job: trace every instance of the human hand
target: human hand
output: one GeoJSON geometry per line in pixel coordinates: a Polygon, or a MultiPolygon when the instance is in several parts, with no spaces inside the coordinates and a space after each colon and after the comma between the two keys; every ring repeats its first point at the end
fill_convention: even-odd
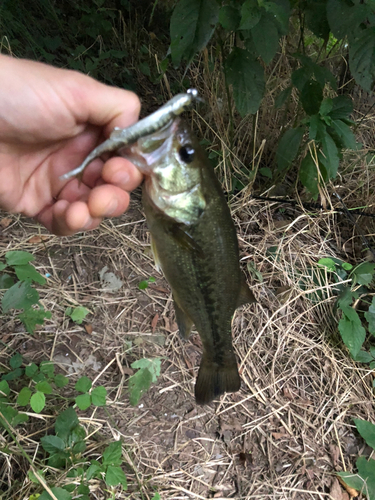
{"type": "Polygon", "coordinates": [[[142,176],[133,164],[119,156],[111,158],[103,164],[102,159],[96,159],[86,168],[81,183],[77,179],[61,180],[60,176],[79,165],[91,150],[108,137],[115,126],[124,128],[137,121],[140,108],[139,98],[131,92],[106,85],[75,71],[59,69],[41,63],[13,58],[0,54],[0,208],[35,218],[54,234],[69,235],[81,230],[93,229],[99,225],[103,217],[118,216],[126,210],[129,204],[129,192],[140,184],[142,176]]]}

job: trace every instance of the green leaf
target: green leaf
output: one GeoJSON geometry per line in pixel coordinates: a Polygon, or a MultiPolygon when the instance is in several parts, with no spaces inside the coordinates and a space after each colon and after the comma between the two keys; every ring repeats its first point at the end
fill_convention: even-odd
{"type": "Polygon", "coordinates": [[[51,454],[58,453],[59,451],[63,451],[65,448],[65,444],[63,440],[59,437],[54,435],[48,435],[41,438],[40,441],[44,450],[51,454]]]}
{"type": "Polygon", "coordinates": [[[279,142],[276,154],[276,158],[278,166],[278,172],[284,172],[292,163],[297,156],[304,133],[304,127],[298,127],[287,130],[283,135],[279,142]]]}
{"type": "Polygon", "coordinates": [[[203,49],[209,41],[214,31],[218,20],[219,12],[219,4],[214,0],[179,0],[173,11],[170,24],[171,52],[172,61],[175,66],[179,66],[182,59],[186,59],[189,64],[196,53],[203,49]]]}
{"type": "Polygon", "coordinates": [[[310,79],[312,75],[312,70],[308,67],[304,66],[292,72],[291,78],[293,85],[301,92],[306,84],[310,79]]]}
{"type": "Polygon", "coordinates": [[[86,472],[86,477],[87,481],[95,477],[100,477],[100,472],[102,472],[102,468],[99,464],[95,464],[95,463],[90,465],[86,472]]]}
{"type": "Polygon", "coordinates": [[[336,271],[336,263],[330,258],[323,258],[318,261],[318,265],[324,267],[326,267],[329,271],[334,272],[336,271]]]}
{"type": "Polygon", "coordinates": [[[156,382],[158,377],[160,376],[161,366],[161,358],[156,358],[150,359],[146,358],[142,358],[132,363],[131,366],[134,369],[148,369],[150,372],[152,376],[152,382],[156,382]]]}
{"type": "Polygon", "coordinates": [[[341,39],[357,31],[359,26],[366,17],[366,8],[358,4],[354,6],[353,4],[342,0],[328,0],[327,5],[327,17],[331,30],[336,38],[341,39]]]}
{"type": "Polygon", "coordinates": [[[357,355],[353,358],[356,362],[365,363],[369,363],[373,361],[374,361],[374,357],[368,352],[363,350],[360,350],[357,355]]]}
{"type": "Polygon", "coordinates": [[[35,260],[34,256],[28,252],[22,251],[10,251],[5,254],[6,261],[8,266],[24,265],[29,263],[31,261],[35,260]]]}
{"type": "Polygon", "coordinates": [[[364,492],[368,491],[368,498],[371,500],[374,498],[375,492],[375,460],[370,458],[369,460],[362,456],[357,459],[356,464],[358,471],[359,475],[365,480],[366,485],[363,489],[364,492]]]}
{"type": "MultiPolygon", "coordinates": [[[[326,115],[332,110],[333,106],[333,102],[331,98],[325,98],[327,99],[323,99],[323,100],[320,107],[319,112],[320,115],[326,115]]],[[[316,116],[315,114],[314,116],[316,116]]]]}
{"type": "Polygon", "coordinates": [[[35,330],[37,325],[43,325],[45,319],[50,319],[52,316],[51,312],[45,310],[41,308],[42,309],[27,308],[23,313],[19,314],[19,318],[25,326],[27,330],[30,334],[33,334],[35,330]]]}
{"type": "Polygon", "coordinates": [[[109,444],[104,451],[103,456],[103,466],[112,465],[121,465],[122,461],[122,442],[120,441],[114,441],[109,444]]]}
{"type": "Polygon", "coordinates": [[[15,369],[21,367],[23,362],[22,357],[23,356],[19,353],[16,353],[16,354],[12,356],[9,362],[10,367],[13,369],[15,369]]]}
{"type": "MultiPolygon", "coordinates": [[[[72,496],[64,489],[60,487],[52,487],[51,490],[57,499],[58,500],[72,500],[72,496]]],[[[52,498],[50,494],[46,491],[45,491],[39,496],[38,500],[52,500],[52,498]]]]}
{"type": "Polygon", "coordinates": [[[2,307],[4,313],[8,312],[11,308],[18,309],[26,309],[30,307],[34,304],[38,303],[39,299],[39,295],[37,291],[31,287],[30,283],[23,281],[19,281],[9,289],[5,293],[2,299],[2,307]]]}
{"type": "Polygon", "coordinates": [[[369,27],[363,30],[349,46],[349,63],[350,69],[357,83],[363,87],[366,91],[371,92],[375,78],[375,63],[374,59],[375,49],[375,27],[369,27]]]}
{"type": "Polygon", "coordinates": [[[351,319],[345,314],[348,312],[346,309],[344,315],[339,322],[338,327],[342,338],[345,344],[348,348],[352,356],[355,358],[358,354],[362,346],[366,336],[366,331],[363,327],[360,319],[358,315],[354,309],[351,310],[355,313],[355,315],[351,314],[351,319]]]}
{"type": "Polygon", "coordinates": [[[31,363],[31,364],[25,367],[25,373],[27,377],[31,378],[36,374],[38,370],[38,366],[34,363],[31,363]]]}
{"type": "Polygon", "coordinates": [[[23,265],[15,265],[14,268],[16,274],[19,280],[25,280],[29,279],[43,285],[44,284],[46,283],[46,279],[37,271],[36,271],[35,267],[29,264],[25,264],[23,265]]]}
{"type": "Polygon", "coordinates": [[[239,29],[242,30],[249,30],[253,28],[260,21],[261,15],[261,10],[259,7],[257,0],[247,0],[242,4],[241,11],[241,19],[239,29]]]}
{"type": "Polygon", "coordinates": [[[264,72],[262,67],[248,51],[235,47],[225,62],[225,70],[227,77],[228,84],[233,85],[233,96],[237,109],[242,116],[255,113],[259,108],[265,87],[264,72]]]}
{"type": "Polygon", "coordinates": [[[305,7],[304,5],[305,21],[307,26],[316,36],[325,40],[328,40],[330,29],[327,18],[327,13],[326,0],[315,0],[312,2],[306,2],[305,7]]]}
{"type": "Polygon", "coordinates": [[[86,317],[89,312],[89,310],[82,306],[80,306],[73,309],[74,308],[67,308],[65,312],[72,320],[78,324],[82,324],[83,319],[86,317]]]}
{"type": "Polygon", "coordinates": [[[259,168],[259,173],[264,176],[270,178],[271,180],[273,176],[272,174],[272,170],[268,167],[261,167],[263,168],[259,168]]]}
{"type": "Polygon", "coordinates": [[[375,264],[368,262],[364,262],[355,267],[352,272],[351,275],[355,283],[359,283],[361,285],[369,285],[372,281],[374,277],[375,271],[375,264]]]}
{"type": "Polygon", "coordinates": [[[36,384],[36,390],[41,392],[45,394],[52,394],[53,390],[51,385],[46,381],[41,381],[36,384]]]}
{"type": "Polygon", "coordinates": [[[368,322],[368,328],[369,332],[373,335],[375,335],[375,295],[372,299],[372,302],[367,312],[364,313],[365,318],[368,322]]]}
{"type": "Polygon", "coordinates": [[[86,442],[84,441],[77,441],[79,442],[75,443],[72,450],[74,454],[78,454],[83,453],[86,449],[86,442]]]}
{"type": "Polygon", "coordinates": [[[31,397],[30,401],[30,405],[34,412],[36,413],[40,413],[43,409],[45,406],[45,397],[44,393],[40,392],[35,392],[31,397]]]}
{"type": "Polygon", "coordinates": [[[29,404],[32,393],[31,389],[28,387],[23,387],[20,392],[17,398],[17,401],[16,401],[19,406],[26,406],[29,404]]]}
{"type": "Polygon", "coordinates": [[[354,134],[350,128],[347,124],[340,120],[332,120],[331,127],[335,133],[339,138],[341,143],[341,147],[356,150],[357,148],[357,143],[354,134]]]}
{"type": "Polygon", "coordinates": [[[42,361],[40,364],[40,372],[47,376],[47,377],[52,378],[54,373],[55,367],[53,362],[47,361],[42,361]]]}
{"type": "Polygon", "coordinates": [[[153,496],[151,500],[161,500],[161,499],[160,495],[157,491],[154,496],[153,496]]]}
{"type": "Polygon", "coordinates": [[[85,410],[90,407],[91,403],[91,398],[90,394],[84,394],[77,396],[75,399],[75,401],[79,409],[84,411],[85,410]]]}
{"type": "Polygon", "coordinates": [[[14,284],[14,280],[11,276],[6,273],[0,276],[0,290],[4,289],[8,289],[12,287],[14,284]]]}
{"type": "Polygon", "coordinates": [[[325,157],[320,158],[327,171],[329,178],[335,178],[336,176],[339,165],[339,155],[337,147],[334,142],[332,138],[324,127],[324,131],[320,139],[322,146],[322,151],[325,157]]]}
{"type": "Polygon", "coordinates": [[[70,407],[64,411],[58,416],[56,420],[55,427],[56,434],[64,440],[66,440],[68,436],[75,427],[79,425],[79,421],[77,415],[75,411],[72,407],[70,407]]]}
{"type": "Polygon", "coordinates": [[[332,120],[347,120],[353,111],[353,104],[351,98],[344,95],[340,95],[332,99],[332,109],[329,114],[332,120]]]}
{"type": "Polygon", "coordinates": [[[287,87],[287,88],[280,92],[280,94],[276,97],[274,106],[275,106],[276,109],[280,109],[289,98],[291,94],[292,88],[291,86],[287,87]]]}
{"type": "Polygon", "coordinates": [[[138,287],[141,290],[146,290],[144,289],[148,288],[148,281],[146,280],[142,280],[144,281],[139,282],[138,287]]]}
{"type": "Polygon", "coordinates": [[[27,417],[29,416],[23,413],[17,413],[12,420],[12,423],[13,427],[14,427],[20,424],[27,422],[29,418],[27,417]]]}
{"type": "Polygon", "coordinates": [[[82,376],[76,383],[75,385],[75,389],[80,392],[84,393],[88,392],[91,388],[92,387],[92,383],[90,379],[86,376],[82,376]]]}
{"type": "Polygon", "coordinates": [[[124,490],[127,490],[127,481],[126,477],[124,473],[120,467],[110,466],[108,466],[105,476],[105,481],[107,486],[116,486],[120,484],[122,485],[124,490]]]}
{"type": "Polygon", "coordinates": [[[1,376],[3,377],[0,377],[4,380],[9,380],[9,381],[18,379],[19,378],[23,375],[24,371],[22,368],[16,368],[16,369],[9,372],[1,376]]]}
{"type": "Polygon", "coordinates": [[[8,265],[0,261],[0,271],[3,271],[7,266],[8,265]]]}
{"type": "Polygon", "coordinates": [[[236,31],[240,25],[241,16],[237,8],[229,5],[225,5],[220,8],[219,15],[219,19],[218,17],[219,22],[223,28],[229,31],[236,31]]]}
{"type": "Polygon", "coordinates": [[[279,33],[274,21],[274,17],[270,14],[264,14],[257,24],[252,28],[251,32],[254,46],[257,52],[266,64],[270,63],[275,55],[279,47],[279,33]]]}
{"type": "Polygon", "coordinates": [[[321,84],[314,80],[308,80],[304,85],[301,92],[301,103],[305,111],[309,115],[314,115],[318,113],[323,99],[323,90],[321,84]]]}
{"type": "Polygon", "coordinates": [[[273,19],[279,30],[280,36],[288,34],[289,28],[289,19],[291,11],[290,10],[290,4],[289,0],[272,0],[270,1],[264,1],[260,2],[267,12],[272,15],[273,19]]]}
{"type": "Polygon", "coordinates": [[[153,377],[151,373],[148,369],[142,369],[137,372],[129,378],[129,389],[130,397],[129,395],[130,404],[134,406],[137,405],[143,393],[147,391],[150,387],[152,382],[153,377]]]}
{"type": "Polygon", "coordinates": [[[58,374],[54,376],[54,381],[55,385],[59,388],[62,388],[69,384],[69,378],[68,378],[61,374],[58,374]]]}
{"type": "Polygon", "coordinates": [[[96,406],[104,406],[106,405],[106,401],[107,391],[103,386],[98,386],[91,391],[91,396],[92,404],[96,406]]]}
{"type": "MultiPolygon", "coordinates": [[[[354,419],[354,422],[356,426],[359,433],[369,446],[375,449],[375,425],[370,422],[364,420],[358,419],[354,419]]],[[[375,476],[374,479],[375,481],[375,476]]]]}
{"type": "Polygon", "coordinates": [[[362,490],[366,491],[365,483],[364,479],[357,474],[342,471],[337,473],[344,481],[345,484],[354,489],[358,491],[362,491],[362,490]]]}
{"type": "Polygon", "coordinates": [[[0,395],[1,397],[5,397],[9,396],[10,392],[9,384],[8,384],[6,380],[1,380],[0,383],[0,395]]]}

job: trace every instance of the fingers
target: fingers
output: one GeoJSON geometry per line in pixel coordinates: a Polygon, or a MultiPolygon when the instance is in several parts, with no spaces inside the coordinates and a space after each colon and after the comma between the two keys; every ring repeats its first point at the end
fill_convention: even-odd
{"type": "Polygon", "coordinates": [[[128,208],[130,199],[129,193],[118,187],[107,184],[104,184],[93,189],[90,194],[88,202],[88,210],[92,218],[115,217],[121,215],[128,208]]]}
{"type": "Polygon", "coordinates": [[[104,181],[110,184],[112,184],[126,191],[132,191],[142,183],[143,176],[137,168],[129,161],[120,157],[113,157],[106,162],[104,166],[101,174],[104,181]]]}

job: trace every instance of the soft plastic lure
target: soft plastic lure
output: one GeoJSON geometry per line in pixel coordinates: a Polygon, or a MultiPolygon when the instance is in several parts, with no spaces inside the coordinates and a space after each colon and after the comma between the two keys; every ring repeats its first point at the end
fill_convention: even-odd
{"type": "Polygon", "coordinates": [[[119,128],[115,128],[109,138],[92,151],[86,158],[80,166],[68,172],[59,178],[64,180],[76,177],[81,178],[85,169],[90,162],[107,152],[112,152],[135,143],[140,138],[152,134],[165,126],[174,118],[179,115],[188,108],[196,101],[200,100],[197,89],[188,89],[186,93],[182,93],[175,96],[155,112],[134,124],[124,129],[119,128]]]}

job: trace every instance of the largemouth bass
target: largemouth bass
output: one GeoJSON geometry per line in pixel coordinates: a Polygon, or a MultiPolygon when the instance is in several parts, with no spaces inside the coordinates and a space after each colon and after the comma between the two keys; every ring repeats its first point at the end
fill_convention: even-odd
{"type": "Polygon", "coordinates": [[[232,343],[231,320],[236,308],[244,303],[256,301],[247,285],[239,265],[239,253],[236,232],[222,189],[212,167],[196,138],[182,119],[176,118],[173,122],[154,134],[139,139],[137,143],[119,151],[121,155],[130,159],[146,176],[143,188],[143,203],[147,222],[152,238],[152,246],[156,262],[160,265],[172,289],[176,318],[180,333],[184,338],[188,337],[194,323],[203,345],[203,355],[195,387],[195,396],[197,404],[207,404],[222,393],[239,391],[240,379],[232,343]]]}

